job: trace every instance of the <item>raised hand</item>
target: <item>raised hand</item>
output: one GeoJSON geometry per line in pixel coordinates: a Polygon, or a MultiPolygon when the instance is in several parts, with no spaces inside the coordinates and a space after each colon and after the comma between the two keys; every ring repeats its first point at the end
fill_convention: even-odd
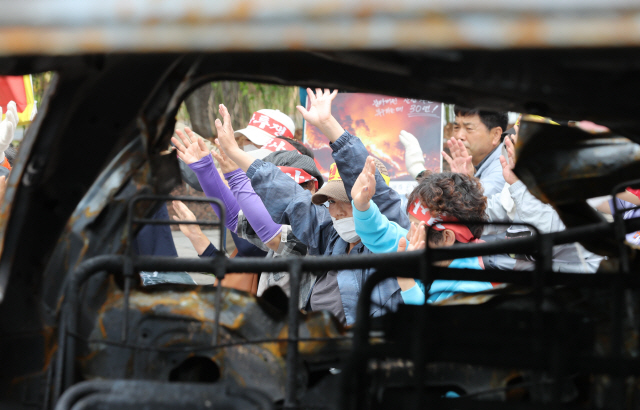
{"type": "Polygon", "coordinates": [[[472,158],[461,141],[455,139],[453,136],[447,143],[451,153],[451,156],[447,155],[443,150],[442,154],[445,160],[449,163],[452,172],[462,173],[471,176],[475,175],[475,169],[472,163],[472,158]]]}
{"type": "Polygon", "coordinates": [[[240,150],[234,136],[234,131],[231,122],[231,118],[229,112],[224,104],[219,104],[219,112],[222,118],[221,122],[219,118],[215,120],[215,125],[217,130],[219,145],[224,152],[229,156],[233,150],[240,150]]]}
{"type": "MultiPolygon", "coordinates": [[[[409,238],[409,243],[404,237],[400,239],[397,252],[401,252],[418,250],[426,248],[426,231],[424,222],[420,222],[420,224],[413,223],[408,234],[409,238]]],[[[412,278],[406,278],[398,277],[397,280],[402,291],[408,290],[416,284],[415,280],[412,278]]]]}
{"type": "Polygon", "coordinates": [[[399,243],[398,252],[411,251],[418,250],[426,248],[426,231],[425,227],[426,225],[423,221],[418,224],[412,222],[411,227],[407,235],[409,239],[409,244],[403,236],[399,243]]]}
{"type": "MultiPolygon", "coordinates": [[[[172,201],[172,206],[176,214],[172,217],[176,221],[196,221],[196,218],[192,211],[181,201],[177,200],[172,201]]],[[[180,224],[179,227],[183,234],[189,238],[198,236],[202,233],[201,229],[198,225],[190,224],[184,225],[180,224]]]]}
{"type": "Polygon", "coordinates": [[[309,110],[300,105],[296,107],[306,121],[315,126],[333,143],[343,134],[344,130],[337,121],[331,114],[331,105],[339,90],[331,92],[328,88],[323,90],[317,87],[315,93],[309,88],[306,89],[310,100],[310,106],[309,110]]]}
{"type": "Polygon", "coordinates": [[[363,212],[369,209],[371,199],[375,193],[376,189],[376,183],[375,176],[376,168],[373,156],[370,156],[366,159],[364,168],[356,180],[352,188],[351,195],[356,209],[363,212]]]}
{"type": "Polygon", "coordinates": [[[508,162],[503,155],[500,156],[500,160],[503,170],[503,176],[506,182],[511,185],[515,183],[519,180],[513,171],[513,169],[515,166],[515,149],[510,137],[508,135],[504,140],[504,145],[506,148],[508,155],[508,162]]]}
{"type": "MultiPolygon", "coordinates": [[[[209,246],[210,242],[199,226],[194,224],[182,225],[182,224],[178,226],[182,232],[190,241],[199,255],[203,253],[207,248],[209,246]]],[[[173,217],[174,220],[179,221],[195,221],[196,218],[192,211],[182,202],[177,200],[172,202],[173,209],[177,213],[173,217]]]]}
{"type": "Polygon", "coordinates": [[[238,145],[234,136],[234,131],[232,127],[230,115],[226,107],[222,103],[219,106],[219,112],[222,117],[223,121],[216,119],[215,124],[218,134],[217,143],[221,150],[220,152],[226,154],[229,160],[233,162],[244,171],[247,172],[248,169],[255,160],[255,158],[245,152],[238,145]]]}
{"type": "Polygon", "coordinates": [[[218,139],[215,139],[215,143],[218,147],[220,151],[218,154],[216,151],[211,151],[213,157],[217,160],[220,165],[221,171],[224,173],[228,173],[233,171],[239,168],[239,167],[235,162],[231,160],[220,146],[220,143],[218,139]]]}
{"type": "Polygon", "coordinates": [[[179,130],[175,131],[179,138],[172,137],[171,140],[176,148],[178,157],[187,164],[191,164],[198,161],[211,153],[201,137],[194,132],[188,127],[184,127],[184,133],[179,130]]]}
{"type": "Polygon", "coordinates": [[[318,127],[329,120],[332,116],[331,111],[331,103],[338,93],[338,89],[332,92],[328,89],[324,89],[316,88],[315,94],[309,87],[307,90],[310,102],[310,108],[308,110],[301,106],[297,106],[297,108],[307,122],[318,127]]]}

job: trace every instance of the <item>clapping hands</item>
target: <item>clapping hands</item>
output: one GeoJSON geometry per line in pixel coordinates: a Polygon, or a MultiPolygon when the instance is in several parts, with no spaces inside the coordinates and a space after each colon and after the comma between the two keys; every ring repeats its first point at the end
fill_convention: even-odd
{"type": "Polygon", "coordinates": [[[453,136],[447,143],[451,153],[450,157],[446,152],[442,151],[442,154],[444,158],[450,166],[452,172],[462,173],[473,177],[475,173],[475,169],[472,163],[472,157],[468,152],[462,141],[458,140],[453,136]]]}
{"type": "Polygon", "coordinates": [[[515,164],[515,150],[514,145],[509,136],[506,136],[504,140],[504,145],[506,148],[508,155],[508,160],[502,155],[500,156],[500,160],[503,170],[503,176],[506,182],[511,185],[515,183],[519,180],[513,171],[515,164]]]}

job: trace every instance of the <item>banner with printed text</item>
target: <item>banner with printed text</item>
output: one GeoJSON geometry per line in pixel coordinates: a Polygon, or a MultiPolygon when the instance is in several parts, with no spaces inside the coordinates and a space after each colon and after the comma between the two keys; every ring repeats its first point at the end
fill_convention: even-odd
{"type": "MultiPolygon", "coordinates": [[[[371,154],[382,161],[388,169],[392,187],[402,194],[410,192],[415,182],[406,169],[405,160],[405,149],[399,138],[400,131],[404,130],[414,135],[419,142],[422,149],[426,168],[436,171],[441,169],[441,156],[443,132],[442,119],[442,104],[438,102],[360,93],[339,93],[332,103],[332,114],[346,131],[360,138],[371,154]]],[[[305,129],[304,140],[312,149],[321,168],[320,172],[327,178],[332,161],[328,140],[316,127],[306,124],[305,129]]]]}

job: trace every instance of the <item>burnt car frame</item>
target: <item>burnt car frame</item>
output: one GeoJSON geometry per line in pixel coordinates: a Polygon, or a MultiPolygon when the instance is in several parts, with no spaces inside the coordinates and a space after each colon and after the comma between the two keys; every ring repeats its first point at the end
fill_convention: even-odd
{"type": "MultiPolygon", "coordinates": [[[[618,213],[611,224],[586,205],[586,198],[613,193],[637,182],[639,174],[635,91],[640,89],[640,53],[634,31],[583,44],[560,35],[555,48],[544,48],[535,35],[522,44],[492,42],[493,50],[462,41],[450,44],[419,40],[396,41],[383,48],[369,43],[358,46],[360,25],[351,30],[354,37],[338,46],[324,30],[319,45],[308,39],[298,51],[287,41],[275,47],[268,36],[253,49],[245,40],[259,38],[257,31],[247,35],[229,52],[222,38],[212,39],[208,47],[190,46],[188,34],[179,45],[148,40],[132,35],[132,46],[101,44],[96,51],[80,41],[64,43],[54,56],[29,39],[47,32],[73,38],[73,25],[57,14],[61,26],[24,28],[25,47],[0,59],[0,75],[53,71],[57,72],[21,147],[0,212],[4,221],[0,265],[0,363],[0,404],[17,408],[133,407],[145,403],[159,408],[228,406],[305,408],[474,407],[537,408],[541,405],[588,408],[633,407],[638,405],[638,267],[634,249],[624,243],[624,233],[640,229],[640,220],[623,220],[618,213]],[[509,241],[403,255],[378,255],[340,260],[321,258],[269,260],[230,260],[221,255],[213,259],[189,260],[131,256],[127,249],[135,224],[154,207],[136,204],[141,194],[163,199],[181,179],[175,157],[161,155],[172,133],[179,104],[198,86],[214,80],[240,80],[378,93],[543,115],[562,120],[588,119],[611,128],[611,134],[591,135],[574,128],[524,123],[515,171],[537,197],[554,205],[568,228],[562,232],[509,241]],[[455,298],[448,306],[407,307],[374,321],[367,317],[369,298],[361,296],[357,326],[345,332],[323,311],[302,315],[276,291],[261,300],[232,290],[173,285],[141,290],[133,280],[138,270],[190,270],[216,273],[289,270],[292,276],[293,301],[299,273],[337,267],[374,266],[379,270],[363,287],[361,295],[368,295],[377,280],[402,273],[427,281],[442,277],[510,283],[510,287],[486,295],[455,298]],[[534,272],[460,271],[431,267],[431,261],[500,252],[536,254],[537,266],[534,272]],[[551,245],[576,241],[609,258],[597,275],[551,273],[551,245]],[[441,397],[450,390],[462,396],[454,401],[441,397]]],[[[303,6],[292,14],[327,30],[341,12],[357,20],[359,9],[338,9],[319,18],[303,6]]],[[[416,7],[417,17],[378,11],[395,25],[423,23],[441,28],[425,8],[416,7]]],[[[618,21],[587,1],[588,16],[611,29],[618,21]]],[[[251,25],[228,14],[228,20],[212,26],[212,31],[251,25]]],[[[465,20],[460,12],[451,9],[450,27],[465,20]]],[[[509,9],[505,21],[524,22],[522,15],[509,9]]],[[[222,18],[205,12],[200,24],[222,18]]],[[[256,20],[267,33],[269,18],[256,20]]],[[[628,13],[630,8],[619,2],[617,12],[628,13]]],[[[563,23],[580,27],[568,14],[563,23]]],[[[195,25],[184,24],[190,36],[195,25]]],[[[95,14],[97,23],[110,22],[95,14]]]]}

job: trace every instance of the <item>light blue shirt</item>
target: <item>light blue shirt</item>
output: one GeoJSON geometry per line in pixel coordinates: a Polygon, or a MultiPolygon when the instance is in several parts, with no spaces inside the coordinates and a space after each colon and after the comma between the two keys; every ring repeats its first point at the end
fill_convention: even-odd
{"type": "MultiPolygon", "coordinates": [[[[368,211],[361,212],[353,205],[353,215],[356,232],[360,237],[365,246],[374,253],[385,253],[397,251],[400,238],[406,237],[408,230],[389,220],[381,213],[375,203],[371,201],[368,211]]],[[[427,302],[431,303],[445,299],[459,292],[472,293],[490,289],[494,287],[488,282],[461,281],[447,280],[434,280],[431,285],[427,302]]],[[[406,291],[400,293],[405,304],[424,304],[425,297],[424,286],[420,281],[416,280],[416,285],[406,291]]],[[[448,268],[471,269],[482,269],[477,257],[458,259],[452,261],[448,268]]]]}

